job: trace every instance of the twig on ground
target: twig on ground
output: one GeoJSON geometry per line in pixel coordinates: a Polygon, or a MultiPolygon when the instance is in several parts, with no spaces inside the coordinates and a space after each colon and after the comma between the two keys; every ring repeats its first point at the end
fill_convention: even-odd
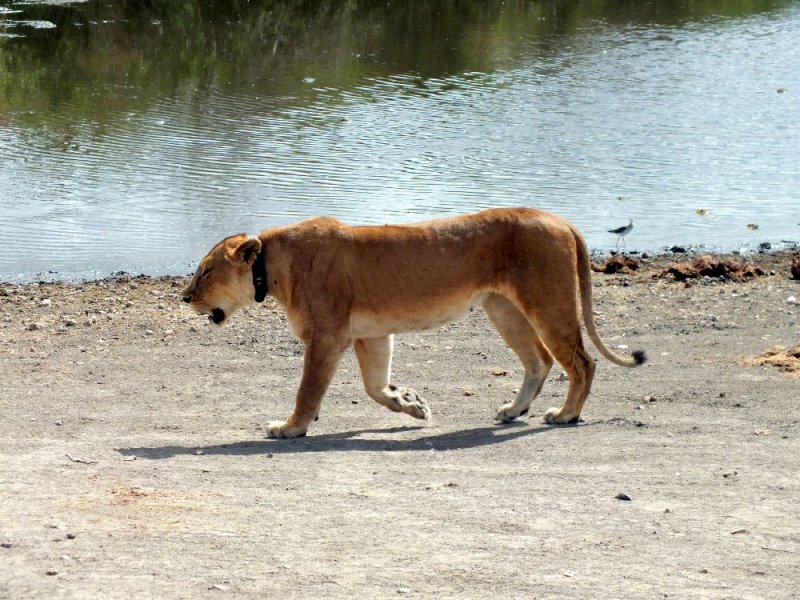
{"type": "Polygon", "coordinates": [[[89,460],[85,459],[75,458],[68,453],[66,453],[67,458],[69,458],[72,462],[86,464],[95,464],[98,462],[94,460],[89,460]]]}

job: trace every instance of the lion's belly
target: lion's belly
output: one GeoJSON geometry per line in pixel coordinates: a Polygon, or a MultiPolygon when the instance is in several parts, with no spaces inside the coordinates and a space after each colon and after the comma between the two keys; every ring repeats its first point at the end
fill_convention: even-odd
{"type": "Polygon", "coordinates": [[[380,337],[391,334],[431,329],[450,323],[481,303],[487,294],[481,293],[465,299],[451,299],[446,302],[410,307],[406,312],[395,307],[384,312],[366,311],[354,311],[351,315],[350,321],[351,333],[352,337],[380,337]]]}

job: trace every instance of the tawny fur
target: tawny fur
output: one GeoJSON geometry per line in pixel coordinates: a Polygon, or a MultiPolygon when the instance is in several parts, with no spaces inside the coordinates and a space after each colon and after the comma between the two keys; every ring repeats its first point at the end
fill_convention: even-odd
{"type": "Polygon", "coordinates": [[[255,239],[241,233],[219,242],[203,260],[184,294],[198,312],[212,314],[218,324],[255,299],[251,267],[258,251],[265,261],[270,293],[285,310],[292,333],[305,343],[304,370],[294,410],[286,421],[271,422],[268,431],[273,438],[303,436],[319,412],[321,401],[345,349],[354,346],[368,395],[394,411],[425,419],[431,415],[426,402],[412,389],[390,384],[393,334],[435,327],[455,319],[472,306],[482,305],[506,342],[518,354],[526,373],[516,400],[501,407],[496,419],[508,423],[528,411],[555,359],[569,374],[570,386],[563,406],[546,411],[543,419],[550,424],[576,422],[591,388],[595,364],[584,348],[581,333],[581,317],[594,344],[606,358],[619,365],[633,368],[646,360],[640,351],[623,358],[607,347],[598,334],[592,314],[591,277],[588,249],[580,233],[563,218],[535,209],[509,208],[415,224],[352,227],[328,217],[313,218],[296,224],[265,230],[255,239]]]}

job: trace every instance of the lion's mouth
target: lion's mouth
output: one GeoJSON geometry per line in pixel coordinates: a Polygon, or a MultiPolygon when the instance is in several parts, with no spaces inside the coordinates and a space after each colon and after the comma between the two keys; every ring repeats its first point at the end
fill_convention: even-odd
{"type": "Polygon", "coordinates": [[[208,316],[209,320],[218,325],[222,323],[225,319],[225,314],[223,310],[219,308],[216,308],[211,310],[209,317],[208,316]]]}

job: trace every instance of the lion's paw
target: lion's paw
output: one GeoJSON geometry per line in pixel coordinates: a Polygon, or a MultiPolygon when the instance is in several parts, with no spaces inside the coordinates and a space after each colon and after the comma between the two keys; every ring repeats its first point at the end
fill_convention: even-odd
{"type": "Polygon", "coordinates": [[[550,424],[569,424],[578,422],[580,416],[567,413],[561,409],[555,408],[549,408],[546,412],[543,418],[543,422],[550,424]]]}
{"type": "Polygon", "coordinates": [[[417,419],[425,420],[429,420],[431,416],[431,412],[426,400],[421,397],[413,388],[399,388],[400,396],[397,400],[401,407],[402,411],[417,419]]]}
{"type": "Polygon", "coordinates": [[[522,410],[512,402],[503,405],[495,417],[495,420],[502,423],[510,423],[528,412],[527,408],[522,410]]]}
{"type": "Polygon", "coordinates": [[[287,425],[285,421],[271,421],[267,426],[267,437],[280,439],[285,438],[292,438],[301,437],[306,435],[306,430],[303,430],[297,427],[291,427],[287,425]]]}

